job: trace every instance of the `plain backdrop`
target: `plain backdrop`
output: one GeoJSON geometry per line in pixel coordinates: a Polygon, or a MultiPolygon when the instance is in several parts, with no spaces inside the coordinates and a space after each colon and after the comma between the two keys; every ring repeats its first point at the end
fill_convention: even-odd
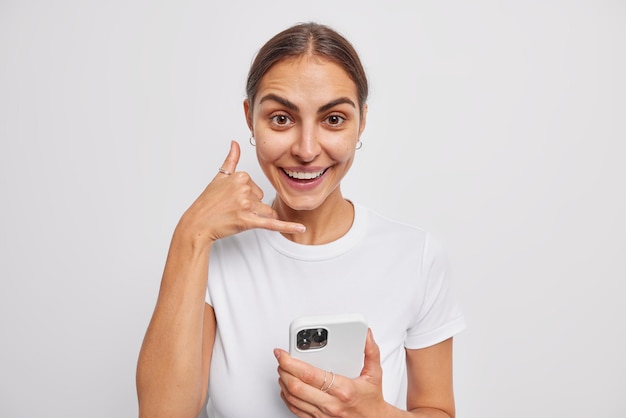
{"type": "Polygon", "coordinates": [[[391,217],[422,227],[438,235],[448,250],[456,287],[469,327],[455,339],[455,383],[459,418],[623,417],[626,409],[626,307],[622,282],[626,279],[626,163],[626,3],[617,0],[471,1],[347,1],[279,2],[0,0],[0,417],[136,417],[135,368],[140,345],[154,306],[171,234],[181,214],[215,175],[233,139],[241,142],[243,153],[239,169],[249,171],[271,199],[272,192],[256,164],[242,110],[246,72],[256,51],[271,35],[295,23],[313,20],[331,25],[347,36],[359,50],[371,83],[368,125],[354,166],[343,184],[344,195],[391,217]]]}

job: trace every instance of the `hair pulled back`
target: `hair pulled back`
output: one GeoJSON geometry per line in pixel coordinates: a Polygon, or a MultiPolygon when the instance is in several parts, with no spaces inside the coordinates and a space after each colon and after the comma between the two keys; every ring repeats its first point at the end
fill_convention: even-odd
{"type": "Polygon", "coordinates": [[[247,97],[252,108],[260,81],[267,71],[275,64],[285,59],[298,57],[308,54],[325,58],[341,66],[356,84],[360,110],[362,111],[368,97],[368,84],[366,75],[358,55],[356,51],[349,41],[330,27],[312,22],[296,25],[284,30],[273,37],[259,50],[249,70],[246,88],[247,97]]]}

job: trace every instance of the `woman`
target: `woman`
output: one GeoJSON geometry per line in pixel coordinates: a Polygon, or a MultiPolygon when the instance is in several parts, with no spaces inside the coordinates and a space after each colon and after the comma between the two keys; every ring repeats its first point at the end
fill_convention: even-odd
{"type": "Polygon", "coordinates": [[[331,417],[455,417],[452,377],[452,336],[464,327],[463,318],[450,293],[442,253],[425,231],[394,222],[344,198],[339,185],[352,163],[366,124],[368,83],[354,48],[342,36],[325,26],[312,23],[297,25],[276,35],[262,47],[250,69],[244,111],[260,166],[277,193],[270,206],[262,202],[263,193],[246,172],[236,171],[241,148],[234,141],[218,174],[181,218],[173,235],[155,311],[145,337],[138,364],[137,380],[140,416],[196,417],[203,406],[208,387],[210,417],[331,417]],[[358,379],[336,375],[330,388],[327,372],[292,358],[286,351],[289,322],[300,315],[358,312],[366,316],[370,329],[366,340],[364,367],[358,379]]]}

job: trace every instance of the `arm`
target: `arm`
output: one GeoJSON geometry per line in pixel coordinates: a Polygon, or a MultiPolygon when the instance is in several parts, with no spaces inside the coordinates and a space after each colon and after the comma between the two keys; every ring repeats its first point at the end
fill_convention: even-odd
{"type": "Polygon", "coordinates": [[[137,389],[140,417],[197,417],[206,396],[211,355],[216,331],[216,319],[212,308],[205,303],[209,260],[212,245],[218,239],[252,228],[264,228],[287,233],[302,232],[303,225],[280,221],[271,207],[262,203],[263,191],[243,172],[235,172],[240,153],[238,144],[234,141],[222,168],[233,174],[219,173],[184,214],[174,232],[166,263],[156,306],[142,345],[137,366],[137,389]]]}
{"type": "Polygon", "coordinates": [[[208,249],[197,254],[180,248],[179,238],[175,236],[170,249],[155,310],[144,339],[138,363],[137,374],[137,385],[140,417],[148,416],[152,417],[165,416],[197,417],[204,400],[207,388],[210,360],[214,340],[216,325],[212,308],[204,302],[207,281],[208,249]]]}
{"type": "Polygon", "coordinates": [[[408,382],[407,411],[399,409],[384,401],[382,393],[382,372],[379,349],[370,331],[366,341],[364,367],[360,376],[356,379],[351,379],[341,376],[336,376],[331,389],[326,392],[320,391],[321,387],[328,384],[325,380],[325,371],[292,358],[287,352],[277,349],[275,353],[279,364],[279,381],[282,399],[293,413],[300,417],[341,417],[404,418],[454,418],[454,402],[452,390],[452,375],[451,371],[452,339],[443,342],[427,348],[418,350],[407,350],[408,382]]]}
{"type": "Polygon", "coordinates": [[[426,348],[413,350],[407,349],[407,372],[408,378],[407,409],[413,412],[415,417],[434,418],[455,418],[455,406],[453,390],[452,367],[452,353],[453,339],[450,338],[442,342],[426,348]]]}

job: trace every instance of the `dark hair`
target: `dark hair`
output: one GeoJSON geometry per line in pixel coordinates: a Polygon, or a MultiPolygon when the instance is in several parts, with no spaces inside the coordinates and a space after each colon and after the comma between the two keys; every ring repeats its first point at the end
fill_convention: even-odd
{"type": "Polygon", "coordinates": [[[309,54],[323,57],[341,66],[356,84],[360,110],[362,111],[368,97],[368,84],[366,75],[358,55],[356,51],[349,41],[330,27],[312,22],[296,25],[284,30],[273,37],[259,50],[249,70],[246,88],[246,92],[251,108],[255,98],[260,80],[273,65],[285,59],[309,54]]]}

